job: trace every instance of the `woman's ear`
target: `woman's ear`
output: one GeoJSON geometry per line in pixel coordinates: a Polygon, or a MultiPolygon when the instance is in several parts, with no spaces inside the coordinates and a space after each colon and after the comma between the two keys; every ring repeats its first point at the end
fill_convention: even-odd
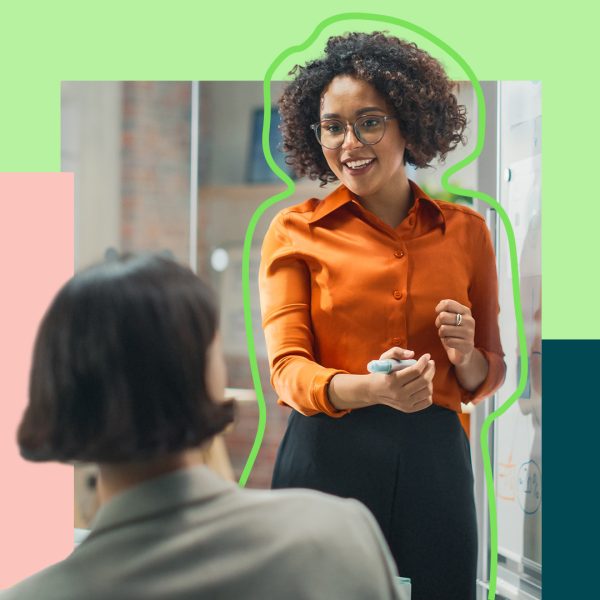
{"type": "Polygon", "coordinates": [[[221,336],[219,331],[217,331],[213,340],[206,352],[206,388],[213,400],[219,400],[224,398],[227,378],[225,362],[223,356],[221,336]]]}

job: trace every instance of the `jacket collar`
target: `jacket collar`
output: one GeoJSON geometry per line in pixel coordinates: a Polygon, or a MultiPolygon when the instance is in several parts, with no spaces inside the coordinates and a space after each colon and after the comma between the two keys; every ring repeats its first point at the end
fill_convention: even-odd
{"type": "MultiPolygon", "coordinates": [[[[312,224],[322,219],[341,207],[353,201],[358,201],[358,197],[345,186],[342,184],[322,200],[317,206],[308,222],[312,224]]],[[[415,183],[411,179],[409,182],[414,200],[414,204],[415,210],[419,210],[422,206],[426,206],[430,209],[426,212],[433,217],[433,222],[439,223],[444,232],[446,227],[445,217],[442,210],[436,201],[432,199],[415,183]]]]}
{"type": "Polygon", "coordinates": [[[107,530],[148,519],[160,513],[169,512],[179,506],[204,502],[220,495],[235,492],[238,488],[234,483],[224,480],[204,466],[197,466],[178,470],[144,482],[112,498],[100,508],[92,524],[89,539],[107,530]]]}

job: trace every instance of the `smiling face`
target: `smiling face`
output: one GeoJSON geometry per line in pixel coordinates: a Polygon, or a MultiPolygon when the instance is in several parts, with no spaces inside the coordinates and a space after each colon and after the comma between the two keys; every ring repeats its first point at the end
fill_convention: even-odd
{"type": "MultiPolygon", "coordinates": [[[[385,134],[379,142],[373,145],[362,144],[357,138],[351,126],[347,128],[345,140],[342,146],[334,150],[323,147],[324,156],[331,170],[342,183],[361,198],[370,199],[393,197],[395,192],[406,178],[404,167],[404,152],[407,144],[400,131],[397,118],[385,122],[385,134]]],[[[346,124],[352,125],[358,117],[365,115],[393,116],[394,112],[384,97],[370,84],[350,76],[336,76],[324,90],[321,96],[320,120],[337,119],[346,124]]]]}

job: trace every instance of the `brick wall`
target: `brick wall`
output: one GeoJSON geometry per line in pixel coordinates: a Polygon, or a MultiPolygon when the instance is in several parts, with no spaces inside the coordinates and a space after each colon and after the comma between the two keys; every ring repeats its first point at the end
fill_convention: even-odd
{"type": "Polygon", "coordinates": [[[122,247],[124,251],[159,250],[170,249],[179,260],[188,260],[189,225],[190,89],[190,82],[125,82],[123,86],[122,127],[122,202],[121,225],[122,247]]]}

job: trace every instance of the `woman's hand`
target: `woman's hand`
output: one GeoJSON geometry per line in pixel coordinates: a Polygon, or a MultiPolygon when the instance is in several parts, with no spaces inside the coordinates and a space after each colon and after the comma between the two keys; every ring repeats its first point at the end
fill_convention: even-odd
{"type": "Polygon", "coordinates": [[[451,363],[458,367],[466,365],[470,362],[474,350],[475,322],[470,309],[454,300],[446,299],[439,302],[435,309],[437,316],[435,323],[441,341],[451,363]]]}
{"type": "Polygon", "coordinates": [[[489,369],[489,365],[483,353],[474,347],[475,327],[475,322],[470,309],[454,300],[447,299],[441,301],[436,307],[437,316],[435,324],[438,329],[438,334],[450,361],[455,367],[455,372],[459,383],[464,389],[473,392],[485,381],[489,369]]]}
{"type": "MultiPolygon", "coordinates": [[[[383,404],[406,413],[413,413],[429,407],[432,403],[433,386],[432,382],[435,371],[435,364],[428,353],[420,357],[415,365],[389,374],[370,374],[369,396],[371,404],[383,404]]],[[[393,359],[404,360],[413,358],[415,352],[396,347],[382,354],[380,359],[393,359]]]]}

